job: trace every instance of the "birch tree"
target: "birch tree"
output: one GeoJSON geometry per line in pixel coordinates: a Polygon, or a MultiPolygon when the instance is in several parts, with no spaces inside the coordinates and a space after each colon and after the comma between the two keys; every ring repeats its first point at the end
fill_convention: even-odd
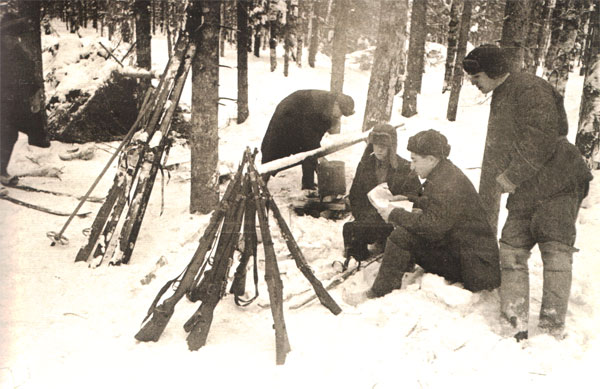
{"type": "Polygon", "coordinates": [[[413,0],[411,19],[409,47],[407,70],[407,75],[405,83],[403,98],[402,116],[411,117],[417,113],[417,96],[420,89],[420,82],[424,64],[424,49],[426,29],[426,14],[427,0],[413,0]]]}
{"type": "Polygon", "coordinates": [[[408,6],[408,0],[381,0],[379,25],[377,43],[369,85],[363,123],[363,130],[367,130],[368,124],[372,122],[388,122],[391,117],[395,93],[399,75],[397,69],[405,60],[404,46],[406,39],[406,33],[408,6]]]}
{"type": "Polygon", "coordinates": [[[348,19],[351,5],[350,4],[350,0],[337,0],[335,6],[335,23],[333,41],[332,64],[330,87],[331,92],[343,93],[345,59],[347,48],[347,37],[346,32],[348,28],[348,19]]]}
{"type": "Polygon", "coordinates": [[[462,62],[466,54],[466,48],[471,24],[472,4],[472,0],[464,0],[464,4],[461,19],[458,47],[452,80],[451,91],[449,99],[447,114],[447,119],[450,121],[455,121],[456,117],[458,104],[463,78],[463,71],[462,62]]]}
{"type": "Polygon", "coordinates": [[[588,58],[581,102],[578,129],[575,142],[591,169],[598,169],[600,166],[600,13],[599,6],[597,3],[590,19],[589,32],[590,43],[588,46],[589,53],[585,53],[588,58]]]}
{"type": "Polygon", "coordinates": [[[456,60],[456,55],[458,43],[459,27],[460,27],[459,16],[461,13],[461,0],[453,0],[451,5],[449,26],[448,24],[447,55],[445,65],[445,72],[442,90],[442,94],[451,89],[450,88],[450,84],[454,71],[454,67],[456,60]]]}
{"type": "Polygon", "coordinates": [[[500,46],[504,48],[511,63],[511,71],[516,72],[521,70],[523,66],[524,50],[528,24],[527,25],[530,3],[531,0],[507,0],[505,7],[505,15],[500,42],[500,46]]]}

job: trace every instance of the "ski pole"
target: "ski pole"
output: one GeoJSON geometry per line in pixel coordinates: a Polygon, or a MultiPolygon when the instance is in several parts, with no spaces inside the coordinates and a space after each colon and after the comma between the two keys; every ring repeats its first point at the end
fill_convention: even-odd
{"type": "Polygon", "coordinates": [[[128,143],[134,132],[136,131],[141,120],[145,115],[145,111],[147,107],[152,88],[149,88],[145,96],[139,115],[127,134],[104,167],[104,168],[85,194],[85,195],[81,197],[80,201],[63,226],[61,230],[57,233],[51,231],[47,233],[47,237],[52,240],[51,246],[53,246],[57,243],[64,245],[68,244],[68,239],[63,235],[68,226],[87,199],[124,146],[124,145],[128,143]]]}

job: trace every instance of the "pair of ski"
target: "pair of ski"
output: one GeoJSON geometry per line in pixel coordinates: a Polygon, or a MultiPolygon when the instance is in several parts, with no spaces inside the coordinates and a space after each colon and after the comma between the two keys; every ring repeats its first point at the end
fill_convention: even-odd
{"type": "Polygon", "coordinates": [[[111,188],[91,227],[87,243],[78,252],[75,262],[84,261],[95,267],[106,261],[111,264],[128,263],[134,248],[157,174],[167,155],[170,147],[169,137],[172,118],[179,101],[196,49],[186,33],[180,33],[175,49],[175,53],[169,60],[156,89],[149,87],[137,118],[127,136],[131,138],[119,159],[117,171],[111,188]]]}
{"type": "MultiPolygon", "coordinates": [[[[70,213],[52,209],[15,198],[9,194],[8,190],[3,190],[0,194],[0,199],[3,199],[24,207],[46,213],[58,216],[70,216],[70,213]]],[[[68,193],[55,191],[19,184],[9,185],[6,188],[16,189],[30,192],[50,194],[55,196],[72,197],[79,199],[82,199],[75,195],[68,193]]],[[[102,202],[103,198],[93,197],[88,197],[85,201],[94,202],[102,202]]],[[[87,217],[91,212],[82,212],[75,215],[79,217],[87,217]]]]}

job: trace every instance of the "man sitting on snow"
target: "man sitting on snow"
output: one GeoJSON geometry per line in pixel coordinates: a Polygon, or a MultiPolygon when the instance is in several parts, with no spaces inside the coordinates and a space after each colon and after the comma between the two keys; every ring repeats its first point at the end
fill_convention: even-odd
{"type": "Polygon", "coordinates": [[[383,260],[377,276],[366,297],[370,298],[379,297],[401,287],[402,277],[415,263],[422,267],[426,272],[437,274],[452,282],[461,282],[467,290],[474,291],[497,288],[500,284],[500,275],[498,247],[496,239],[488,222],[480,199],[473,185],[460,169],[447,159],[450,152],[450,147],[445,136],[434,130],[426,130],[409,138],[407,149],[411,152],[411,167],[422,179],[426,179],[418,196],[408,196],[414,207],[412,212],[389,205],[384,208],[377,208],[383,219],[392,223],[396,227],[387,239],[383,260]]]}
{"type": "Polygon", "coordinates": [[[378,124],[373,129],[368,138],[365,150],[357,168],[349,193],[350,207],[354,220],[343,224],[343,234],[346,262],[346,267],[351,256],[358,261],[363,261],[369,257],[368,245],[375,243],[384,245],[388,236],[393,230],[393,225],[384,221],[368,199],[368,194],[374,187],[386,182],[391,193],[404,195],[417,194],[420,188],[420,182],[416,174],[411,171],[410,162],[397,155],[397,138],[396,129],[388,124],[378,124]]]}

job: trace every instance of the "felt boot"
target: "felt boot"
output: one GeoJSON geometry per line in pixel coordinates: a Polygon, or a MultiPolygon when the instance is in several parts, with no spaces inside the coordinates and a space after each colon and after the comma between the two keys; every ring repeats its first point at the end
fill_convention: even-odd
{"type": "Polygon", "coordinates": [[[374,282],[368,294],[370,298],[380,297],[389,293],[396,289],[400,289],[402,284],[402,278],[404,274],[408,269],[411,262],[410,259],[410,252],[401,248],[388,238],[386,244],[381,266],[374,282]]]}
{"type": "Polygon", "coordinates": [[[543,289],[542,302],[539,320],[539,328],[556,336],[560,336],[564,330],[565,322],[572,279],[572,265],[573,253],[578,251],[572,247],[559,242],[546,242],[538,245],[542,254],[543,268],[543,289]]]}
{"type": "Polygon", "coordinates": [[[501,242],[500,247],[501,284],[500,289],[501,312],[517,332],[514,337],[519,341],[528,338],[529,297],[529,283],[528,266],[527,262],[530,255],[529,250],[513,247],[501,242]]]}

